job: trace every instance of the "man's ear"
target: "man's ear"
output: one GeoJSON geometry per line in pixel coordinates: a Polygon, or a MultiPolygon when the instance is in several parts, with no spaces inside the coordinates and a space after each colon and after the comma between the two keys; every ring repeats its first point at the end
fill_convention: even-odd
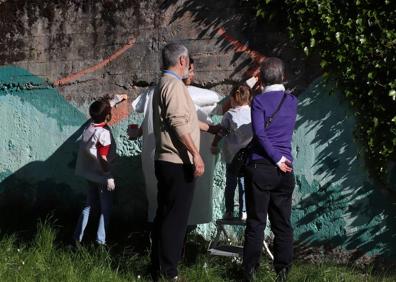
{"type": "Polygon", "coordinates": [[[187,57],[183,55],[184,56],[180,56],[180,63],[181,65],[185,65],[189,63],[188,62],[187,57]]]}

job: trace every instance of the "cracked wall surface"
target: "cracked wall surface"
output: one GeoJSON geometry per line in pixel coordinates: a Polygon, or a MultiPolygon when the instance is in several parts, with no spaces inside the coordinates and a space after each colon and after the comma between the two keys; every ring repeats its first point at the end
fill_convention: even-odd
{"type": "Polygon", "coordinates": [[[215,32],[220,28],[224,28],[228,34],[267,55],[281,55],[289,67],[289,79],[292,85],[302,88],[317,74],[318,67],[300,58],[299,53],[288,40],[286,33],[272,28],[262,27],[243,13],[248,7],[241,6],[239,1],[229,1],[223,4],[216,4],[211,1],[157,1],[153,0],[141,1],[134,0],[110,1],[69,0],[65,1],[35,1],[17,0],[0,3],[0,47],[0,64],[11,64],[19,66],[34,74],[53,82],[90,67],[104,60],[126,44],[130,38],[134,40],[133,46],[120,57],[104,67],[77,79],[59,88],[60,93],[69,100],[82,103],[86,100],[109,93],[128,92],[132,97],[136,96],[141,85],[156,83],[160,72],[160,50],[168,41],[175,40],[185,43],[196,62],[196,84],[215,89],[227,95],[232,83],[238,82],[252,60],[244,52],[237,52],[224,38],[215,32]]]}

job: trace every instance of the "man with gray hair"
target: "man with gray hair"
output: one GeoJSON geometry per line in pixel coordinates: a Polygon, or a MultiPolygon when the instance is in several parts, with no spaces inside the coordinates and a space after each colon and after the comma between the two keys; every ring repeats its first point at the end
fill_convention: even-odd
{"type": "Polygon", "coordinates": [[[152,248],[151,252],[152,274],[154,280],[158,279],[160,275],[167,279],[177,279],[177,264],[181,258],[183,244],[194,191],[195,177],[201,176],[204,172],[204,164],[198,149],[200,145],[200,129],[195,107],[187,89],[182,80],[188,77],[189,69],[189,58],[187,48],[181,44],[171,42],[162,49],[163,71],[158,85],[154,91],[153,100],[153,123],[156,142],[155,161],[155,173],[158,183],[157,187],[158,191],[158,205],[152,233],[152,248]]]}

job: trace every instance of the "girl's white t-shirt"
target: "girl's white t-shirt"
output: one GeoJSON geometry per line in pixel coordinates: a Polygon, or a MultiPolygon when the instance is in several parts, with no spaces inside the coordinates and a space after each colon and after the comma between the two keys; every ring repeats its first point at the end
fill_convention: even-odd
{"type": "Polygon", "coordinates": [[[229,165],[238,151],[243,148],[247,146],[251,141],[253,137],[253,134],[251,122],[251,109],[249,105],[245,105],[232,108],[225,113],[222,120],[221,125],[223,127],[229,132],[223,139],[222,153],[224,161],[229,165]]]}

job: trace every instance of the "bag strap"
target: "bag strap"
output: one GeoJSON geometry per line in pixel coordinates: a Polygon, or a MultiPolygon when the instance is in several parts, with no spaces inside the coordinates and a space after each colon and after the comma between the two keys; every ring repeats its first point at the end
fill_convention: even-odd
{"type": "MultiPolygon", "coordinates": [[[[270,117],[265,123],[265,128],[266,128],[271,124],[273,119],[275,116],[279,111],[286,98],[287,94],[291,93],[289,92],[291,91],[284,91],[282,98],[276,109],[272,115],[270,117]]],[[[249,151],[252,149],[254,142],[254,138],[253,138],[246,147],[245,147],[241,149],[249,151]]]]}
{"type": "Polygon", "coordinates": [[[276,109],[270,117],[266,120],[265,124],[265,128],[268,128],[271,124],[273,120],[273,119],[275,116],[279,111],[286,98],[287,94],[286,95],[286,90],[283,94],[282,98],[276,109]]]}

